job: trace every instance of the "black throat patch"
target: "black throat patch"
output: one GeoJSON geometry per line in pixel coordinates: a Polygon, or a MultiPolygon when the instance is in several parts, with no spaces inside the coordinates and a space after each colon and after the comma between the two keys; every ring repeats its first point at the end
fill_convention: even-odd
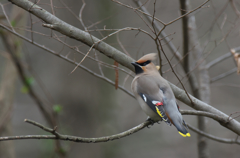
{"type": "Polygon", "coordinates": [[[140,66],[136,65],[134,65],[135,69],[135,73],[138,74],[145,72],[143,70],[140,66]]]}

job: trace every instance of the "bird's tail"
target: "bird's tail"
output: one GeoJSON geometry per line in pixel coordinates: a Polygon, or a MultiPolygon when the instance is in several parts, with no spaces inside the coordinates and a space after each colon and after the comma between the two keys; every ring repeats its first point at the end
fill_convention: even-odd
{"type": "MultiPolygon", "coordinates": [[[[177,129],[180,135],[184,137],[190,137],[191,136],[189,132],[187,130],[183,124],[178,124],[176,125],[175,123],[175,126],[177,129]]],[[[184,123],[185,125],[185,122],[184,123]]],[[[187,126],[186,125],[186,127],[187,127],[187,126]]]]}

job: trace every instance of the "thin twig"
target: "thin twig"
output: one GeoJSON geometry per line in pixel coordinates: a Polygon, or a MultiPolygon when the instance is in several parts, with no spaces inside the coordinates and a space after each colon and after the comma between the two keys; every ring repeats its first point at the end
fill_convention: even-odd
{"type": "Polygon", "coordinates": [[[211,78],[210,83],[212,83],[219,80],[224,78],[232,74],[237,72],[238,68],[236,67],[232,69],[217,76],[211,78]]]}
{"type": "MultiPolygon", "coordinates": [[[[167,35],[158,24],[154,21],[153,24],[157,32],[159,32],[158,35],[160,32],[160,30],[162,30],[160,35],[167,44],[168,47],[175,56],[179,61],[182,59],[182,55],[181,54],[176,48],[167,35]]],[[[142,11],[148,14],[149,14],[148,10],[146,8],[141,2],[142,1],[137,0],[133,0],[137,5],[137,6],[141,8],[142,11]]],[[[152,18],[148,16],[146,16],[149,22],[151,22],[151,20],[152,18]]]]}
{"type": "MultiPolygon", "coordinates": [[[[112,1],[121,5],[128,8],[133,9],[133,10],[141,13],[145,15],[149,16],[153,18],[153,16],[142,11],[137,8],[135,8],[131,6],[124,4],[116,0],[112,0],[112,1]]],[[[166,25],[166,24],[157,18],[155,17],[154,19],[164,25],[166,25]]]]}
{"type": "Polygon", "coordinates": [[[4,15],[4,16],[6,19],[13,32],[15,32],[15,31],[6,13],[3,5],[1,4],[0,3],[2,10],[2,11],[4,15]]]}
{"type": "Polygon", "coordinates": [[[230,0],[231,4],[232,7],[238,17],[240,18],[240,12],[237,8],[235,4],[234,0],[230,0]]]}
{"type": "MultiPolygon", "coordinates": [[[[96,62],[98,63],[99,70],[102,76],[104,76],[104,75],[100,62],[96,62]]],[[[96,60],[99,60],[98,57],[96,50],[94,49],[95,56],[96,60]]]]}
{"type": "Polygon", "coordinates": [[[124,47],[119,38],[119,34],[115,35],[117,36],[117,41],[120,46],[125,54],[126,54],[131,57],[130,55],[124,47]]]}
{"type": "MultiPolygon", "coordinates": [[[[120,29],[110,34],[98,41],[94,43],[94,42],[93,40],[93,44],[88,51],[84,57],[72,71],[71,73],[72,73],[76,70],[79,65],[81,65],[81,64],[86,58],[94,47],[95,49],[99,43],[112,36],[118,33],[127,29],[130,29],[128,28],[122,28],[124,29],[120,29]]],[[[47,25],[46,25],[44,26],[49,26],[47,25]]],[[[50,27],[55,27],[53,26],[52,26],[50,27]]],[[[90,34],[89,34],[90,36],[92,35],[90,34]]]]}
{"type": "Polygon", "coordinates": [[[240,116],[240,115],[234,116],[236,117],[230,117],[235,114],[239,114],[240,112],[238,111],[239,112],[234,112],[229,115],[228,122],[229,122],[234,119],[240,116]]]}
{"type": "Polygon", "coordinates": [[[192,105],[194,105],[194,103],[189,95],[189,94],[186,89],[182,82],[178,76],[173,68],[173,67],[168,58],[162,47],[161,43],[159,40],[160,47],[162,51],[170,66],[172,70],[172,71],[177,78],[184,90],[192,105]]]}
{"type": "Polygon", "coordinates": [[[179,17],[167,23],[166,25],[169,25],[179,20],[180,19],[181,19],[186,16],[192,13],[193,12],[194,12],[199,9],[203,7],[206,3],[210,1],[211,0],[208,0],[206,1],[202,4],[194,9],[179,17]]]}
{"type": "Polygon", "coordinates": [[[87,31],[87,29],[83,21],[82,17],[82,13],[86,5],[85,1],[83,0],[82,0],[82,4],[83,3],[79,13],[79,18],[82,25],[85,31],[87,31]]]}
{"type": "MultiPolygon", "coordinates": [[[[206,69],[207,67],[208,69],[215,65],[228,58],[232,56],[231,52],[229,52],[213,60],[206,65],[206,69]]],[[[236,51],[236,52],[239,51],[240,51],[240,47],[237,47],[232,49],[236,51]]]]}

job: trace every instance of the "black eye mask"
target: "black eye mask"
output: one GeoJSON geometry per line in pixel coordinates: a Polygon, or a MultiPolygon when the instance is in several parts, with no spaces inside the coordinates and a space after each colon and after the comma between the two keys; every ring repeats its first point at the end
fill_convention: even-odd
{"type": "Polygon", "coordinates": [[[141,66],[145,66],[149,64],[150,63],[152,62],[149,60],[145,61],[147,62],[141,63],[136,63],[139,64],[141,66]]]}

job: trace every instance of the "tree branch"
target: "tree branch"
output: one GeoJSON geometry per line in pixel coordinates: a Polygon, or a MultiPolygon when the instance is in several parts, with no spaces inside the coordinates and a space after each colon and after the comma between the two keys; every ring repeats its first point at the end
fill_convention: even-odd
{"type": "MultiPolygon", "coordinates": [[[[207,70],[208,69],[215,65],[228,58],[232,56],[232,53],[230,52],[227,53],[213,60],[206,65],[207,70]]],[[[240,50],[240,47],[237,47],[232,49],[236,51],[236,52],[240,50]]]]}
{"type": "Polygon", "coordinates": [[[29,139],[57,139],[61,140],[77,142],[82,143],[97,143],[110,141],[122,138],[130,135],[137,132],[146,127],[152,124],[151,122],[147,121],[144,122],[133,128],[118,134],[109,136],[94,138],[86,138],[73,136],[58,134],[60,133],[56,132],[56,129],[52,129],[44,126],[34,121],[25,119],[24,121],[40,128],[47,132],[54,134],[52,135],[32,135],[14,136],[4,137],[0,137],[0,141],[14,140],[29,139]]]}
{"type": "Polygon", "coordinates": [[[203,116],[211,118],[219,122],[226,123],[230,122],[228,121],[230,120],[219,116],[218,115],[207,112],[202,111],[188,110],[180,110],[181,114],[184,115],[192,115],[203,116]]]}
{"type": "Polygon", "coordinates": [[[236,67],[232,69],[217,76],[211,78],[210,82],[212,83],[216,81],[224,78],[232,74],[237,72],[238,68],[236,67]]]}
{"type": "Polygon", "coordinates": [[[217,141],[223,143],[232,144],[236,144],[240,145],[240,141],[237,139],[232,139],[222,138],[209,134],[199,130],[196,128],[188,124],[187,125],[189,128],[190,129],[195,132],[212,140],[217,141]]]}

